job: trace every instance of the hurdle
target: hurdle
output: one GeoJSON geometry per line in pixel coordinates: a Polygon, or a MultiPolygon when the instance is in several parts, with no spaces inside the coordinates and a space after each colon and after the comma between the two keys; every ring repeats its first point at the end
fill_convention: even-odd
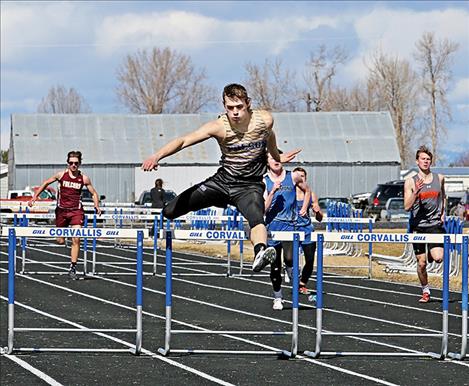
{"type": "MultiPolygon", "coordinates": [[[[78,260],[83,263],[83,272],[84,276],[91,277],[101,275],[133,275],[133,273],[121,272],[97,272],[96,269],[97,264],[102,265],[113,265],[117,266],[126,265],[133,265],[133,262],[101,262],[97,261],[97,238],[93,238],[91,243],[93,247],[89,248],[89,242],[86,231],[83,236],[79,236],[84,239],[82,244],[83,256],[83,260],[78,260]],[[88,270],[88,264],[91,264],[91,271],[88,270]],[[90,260],[88,257],[90,251],[92,255],[90,260]]],[[[105,214],[99,216],[96,213],[92,214],[85,214],[83,228],[79,229],[104,229],[108,231],[116,229],[125,229],[121,227],[107,228],[97,228],[97,219],[108,220],[113,220],[116,224],[123,219],[134,219],[138,216],[139,220],[156,220],[155,216],[151,215],[105,214]],[[88,223],[92,223],[92,227],[88,228],[88,223]]],[[[3,213],[0,215],[2,219],[13,219],[13,227],[27,227],[31,229],[38,229],[38,227],[30,227],[29,220],[48,220],[55,219],[55,214],[51,213],[29,213],[25,212],[21,214],[3,213]]],[[[43,264],[39,261],[33,260],[26,258],[26,254],[27,246],[31,244],[29,240],[25,237],[21,237],[21,274],[43,274],[47,275],[54,274],[66,274],[66,273],[51,271],[38,271],[26,270],[27,263],[38,264],[43,264]]],[[[155,245],[153,251],[153,262],[144,262],[143,265],[152,265],[152,273],[143,271],[143,275],[155,275],[157,262],[155,245]]],[[[70,263],[63,261],[56,261],[47,263],[61,265],[70,263]]],[[[105,246],[100,244],[100,248],[109,248],[116,247],[115,242],[114,245],[105,246]]],[[[48,247],[63,247],[55,243],[48,247]]],[[[116,236],[113,240],[120,240],[116,236]]],[[[138,230],[141,228],[131,228],[138,230]]],[[[43,237],[44,240],[49,237],[43,237]]],[[[55,237],[50,238],[55,239],[55,237]]]]}
{"type": "MultiPolygon", "coordinates": [[[[450,243],[459,243],[463,242],[461,235],[425,234],[398,234],[388,233],[362,234],[350,233],[334,234],[326,233],[316,235],[318,244],[317,261],[317,276],[316,289],[317,293],[316,308],[316,340],[315,351],[305,351],[304,354],[317,359],[320,355],[335,356],[408,356],[429,357],[443,360],[448,355],[448,317],[449,295],[449,255],[450,243]],[[323,245],[326,240],[331,241],[374,243],[440,243],[444,245],[443,273],[442,332],[421,334],[409,333],[382,333],[360,332],[324,332],[322,320],[323,306],[323,245]],[[441,337],[441,349],[439,353],[418,351],[414,352],[349,352],[337,351],[321,352],[322,336],[343,336],[352,337],[356,336],[397,337],[441,337]]],[[[466,302],[466,324],[463,320],[463,329],[466,328],[466,340],[467,338],[467,277],[463,297],[466,302]]],[[[464,251],[467,266],[467,246],[464,251]]],[[[467,245],[467,236],[464,236],[464,241],[467,245]]],[[[465,349],[464,338],[463,334],[463,349],[465,349]]]]}
{"type": "Polygon", "coordinates": [[[209,330],[172,330],[172,240],[175,239],[187,240],[191,239],[208,240],[247,240],[245,232],[240,230],[223,231],[213,230],[176,230],[167,229],[161,231],[162,235],[166,241],[166,280],[165,284],[166,288],[165,299],[165,333],[164,348],[159,348],[158,352],[165,357],[171,353],[210,354],[246,354],[269,355],[280,355],[293,358],[297,355],[298,347],[298,320],[299,298],[299,242],[304,239],[304,232],[272,232],[271,236],[273,240],[282,241],[293,241],[293,262],[292,311],[292,331],[253,331],[209,330]],[[292,337],[290,350],[232,350],[176,349],[171,348],[171,337],[175,334],[202,334],[225,335],[278,335],[282,336],[291,335],[292,337]]]}
{"type": "Polygon", "coordinates": [[[43,352],[47,351],[70,352],[131,352],[136,355],[140,354],[142,345],[143,283],[143,239],[148,236],[148,230],[132,230],[128,229],[118,230],[113,229],[109,230],[100,228],[93,229],[89,228],[46,228],[4,227],[2,230],[2,237],[8,236],[8,345],[5,349],[6,354],[12,354],[15,352],[43,352]],[[16,272],[15,268],[17,236],[22,237],[56,237],[60,236],[81,237],[85,236],[92,238],[114,238],[119,237],[136,238],[137,242],[136,271],[136,328],[130,329],[106,329],[84,328],[39,328],[15,327],[15,280],[16,272]],[[41,331],[46,332],[85,332],[98,333],[113,332],[135,333],[135,348],[131,349],[83,348],[24,348],[14,347],[14,339],[15,333],[24,332],[35,332],[41,331]]]}
{"type": "Polygon", "coordinates": [[[449,352],[448,356],[454,359],[462,360],[467,357],[467,350],[468,328],[468,267],[469,263],[468,258],[468,236],[463,236],[462,245],[462,291],[461,302],[462,326],[461,328],[462,332],[461,347],[459,353],[449,352]]]}

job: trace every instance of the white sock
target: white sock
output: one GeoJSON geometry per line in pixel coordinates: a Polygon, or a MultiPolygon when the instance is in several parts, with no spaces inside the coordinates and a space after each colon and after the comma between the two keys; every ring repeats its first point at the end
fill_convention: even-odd
{"type": "Polygon", "coordinates": [[[288,267],[287,265],[286,270],[286,271],[288,278],[290,279],[290,283],[292,280],[292,273],[293,267],[288,267]]]}
{"type": "Polygon", "coordinates": [[[428,284],[424,286],[422,286],[422,293],[426,293],[430,294],[430,290],[428,284]]]}
{"type": "Polygon", "coordinates": [[[282,291],[282,289],[278,290],[280,291],[274,291],[274,298],[283,298],[282,291]]]}

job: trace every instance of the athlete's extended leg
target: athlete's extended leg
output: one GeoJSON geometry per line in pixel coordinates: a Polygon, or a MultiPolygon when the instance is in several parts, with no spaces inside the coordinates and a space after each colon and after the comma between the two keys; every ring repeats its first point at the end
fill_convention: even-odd
{"type": "Polygon", "coordinates": [[[264,185],[261,183],[247,186],[243,189],[239,189],[238,194],[233,197],[233,202],[244,217],[248,221],[251,231],[250,237],[254,248],[254,252],[255,256],[253,266],[253,270],[257,272],[261,271],[265,266],[272,263],[275,259],[276,254],[274,247],[267,247],[267,230],[264,221],[264,206],[263,193],[264,185]]]}
{"type": "Polygon", "coordinates": [[[314,265],[314,259],[316,247],[316,243],[314,241],[313,243],[304,244],[302,247],[304,252],[305,264],[302,270],[300,282],[300,286],[306,287],[308,281],[312,274],[314,265]]]}
{"type": "Polygon", "coordinates": [[[186,190],[169,202],[163,209],[163,215],[169,219],[174,219],[186,214],[191,211],[195,211],[201,209],[212,206],[219,206],[221,207],[226,206],[227,200],[227,196],[223,193],[222,189],[218,189],[218,186],[212,182],[209,180],[205,181],[186,190]]]}

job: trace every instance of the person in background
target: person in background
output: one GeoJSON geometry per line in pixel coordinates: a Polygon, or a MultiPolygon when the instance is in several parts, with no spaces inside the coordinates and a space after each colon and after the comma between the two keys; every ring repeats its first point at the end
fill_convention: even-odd
{"type": "Polygon", "coordinates": [[[166,202],[165,201],[165,191],[163,188],[163,179],[159,178],[155,180],[155,186],[150,191],[151,198],[152,208],[163,208],[166,202]]]}
{"type": "MultiPolygon", "coordinates": [[[[406,210],[411,212],[410,220],[410,232],[414,233],[437,234],[442,234],[446,233],[444,227],[444,217],[446,200],[444,187],[445,181],[443,176],[439,174],[435,174],[431,172],[431,167],[433,155],[429,149],[424,146],[420,146],[416,153],[416,163],[418,167],[418,173],[414,176],[406,179],[404,185],[404,206],[406,210]]],[[[417,261],[417,273],[422,289],[422,296],[418,302],[425,303],[430,302],[430,290],[428,284],[428,275],[426,269],[428,255],[428,261],[440,263],[443,261],[444,250],[442,244],[430,244],[414,243],[413,246],[417,261]]]]}
{"type": "MultiPolygon", "coordinates": [[[[310,198],[310,190],[299,171],[290,172],[284,169],[281,163],[277,161],[268,153],[268,171],[264,179],[266,190],[264,196],[267,229],[272,232],[277,231],[294,231],[298,216],[303,216],[307,215],[307,209],[310,198]],[[305,195],[306,199],[303,207],[297,210],[296,193],[297,188],[301,190],[305,195]]],[[[293,243],[290,241],[277,241],[269,240],[268,245],[274,247],[276,251],[276,259],[271,265],[271,271],[270,276],[272,284],[274,296],[273,305],[274,310],[283,310],[282,277],[282,263],[281,254],[282,250],[287,273],[291,278],[293,265],[293,243]]]]}
{"type": "MultiPolygon", "coordinates": [[[[51,183],[58,182],[58,193],[57,206],[55,211],[56,217],[56,227],[64,227],[81,228],[84,222],[84,211],[81,199],[81,193],[84,186],[86,186],[91,194],[97,215],[101,215],[101,210],[99,206],[99,197],[88,176],[83,174],[79,169],[82,162],[82,153],[79,151],[70,151],[67,156],[67,162],[68,166],[65,170],[58,172],[44,181],[34,194],[28,205],[32,207],[40,195],[51,183]]],[[[76,269],[80,248],[80,237],[72,237],[71,254],[71,263],[69,271],[69,277],[74,280],[77,278],[76,269]]],[[[58,237],[57,241],[60,245],[65,243],[65,237],[58,237]]]]}
{"type": "MultiPolygon", "coordinates": [[[[305,195],[304,191],[297,186],[296,191],[296,198],[298,214],[295,230],[306,233],[304,241],[301,241],[301,247],[303,250],[305,263],[302,269],[299,286],[299,290],[300,294],[308,295],[310,291],[307,287],[307,283],[311,276],[313,271],[315,253],[316,249],[316,242],[311,240],[311,234],[314,230],[310,215],[311,210],[312,211],[316,220],[322,222],[323,216],[318,203],[318,199],[315,193],[311,190],[311,197],[307,207],[306,214],[303,216],[301,215],[304,204],[305,195]]],[[[307,180],[307,174],[306,170],[300,167],[296,167],[293,171],[299,173],[301,178],[306,182],[307,180]]]]}

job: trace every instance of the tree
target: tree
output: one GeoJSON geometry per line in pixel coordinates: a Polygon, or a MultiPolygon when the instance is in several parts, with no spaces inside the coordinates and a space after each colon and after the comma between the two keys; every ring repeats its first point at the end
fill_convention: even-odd
{"type": "Polygon", "coordinates": [[[73,88],[67,89],[62,85],[57,85],[57,86],[50,88],[46,97],[43,97],[37,109],[38,113],[67,114],[87,113],[91,111],[90,107],[82,96],[73,88]]]}
{"type": "Polygon", "coordinates": [[[433,32],[425,32],[416,44],[415,58],[420,67],[421,73],[421,79],[423,87],[423,94],[428,105],[427,114],[430,116],[425,121],[429,127],[432,149],[435,162],[438,160],[438,145],[440,137],[446,133],[446,122],[451,119],[451,112],[446,98],[448,89],[448,84],[451,78],[451,72],[450,67],[452,60],[452,54],[457,51],[458,45],[446,39],[437,41],[433,32]]]}
{"type": "Polygon", "coordinates": [[[8,157],[9,151],[8,149],[6,150],[2,150],[0,151],[1,163],[6,164],[8,164],[8,157]]]}
{"type": "Polygon", "coordinates": [[[369,71],[368,80],[368,88],[373,92],[374,105],[374,109],[379,110],[387,110],[390,112],[393,122],[402,165],[407,166],[412,160],[412,139],[417,133],[416,126],[419,98],[417,86],[417,78],[408,61],[401,60],[397,57],[392,57],[377,51],[371,58],[371,63],[368,67],[369,71]]]}
{"type": "Polygon", "coordinates": [[[272,111],[295,111],[297,102],[297,93],[294,79],[296,75],[292,72],[283,68],[281,59],[277,59],[272,62],[267,59],[262,67],[254,64],[249,63],[245,65],[245,70],[247,74],[246,85],[251,97],[256,102],[256,107],[272,111]]]}
{"type": "Polygon", "coordinates": [[[325,45],[320,45],[317,51],[311,53],[310,61],[306,65],[306,69],[304,77],[307,87],[304,93],[304,97],[307,107],[307,111],[311,111],[311,107],[314,102],[314,111],[330,111],[330,106],[328,105],[333,79],[336,74],[337,67],[346,61],[347,55],[343,48],[337,46],[328,51],[325,45]]]}
{"type": "Polygon", "coordinates": [[[461,154],[454,162],[449,165],[451,166],[463,166],[468,167],[469,165],[469,150],[467,150],[461,154]]]}
{"type": "Polygon", "coordinates": [[[132,55],[127,55],[117,71],[117,77],[119,84],[116,90],[117,96],[121,103],[134,113],[145,114],[178,113],[195,113],[200,111],[215,100],[215,93],[213,89],[205,84],[206,78],[205,71],[195,69],[189,56],[177,53],[169,48],[154,48],[150,51],[141,50],[132,55]]]}
{"type": "Polygon", "coordinates": [[[341,87],[332,87],[329,93],[327,106],[329,111],[379,111],[383,109],[383,105],[376,97],[377,91],[374,82],[369,81],[365,83],[358,83],[349,90],[341,87]]]}

